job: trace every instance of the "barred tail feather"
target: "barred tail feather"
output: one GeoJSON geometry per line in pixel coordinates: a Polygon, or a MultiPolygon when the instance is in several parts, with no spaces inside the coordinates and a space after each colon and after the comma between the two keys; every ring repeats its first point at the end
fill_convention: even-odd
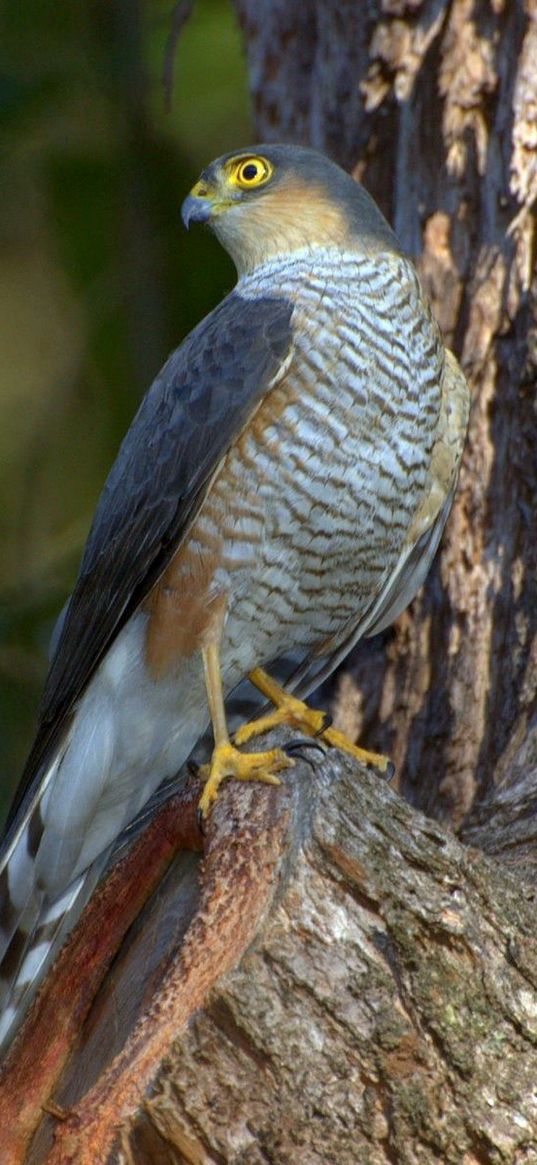
{"type": "Polygon", "coordinates": [[[98,861],[74,881],[63,894],[50,903],[45,902],[43,893],[36,893],[27,905],[0,962],[0,1049],[7,1046],[24,1016],[48,970],[67,936],[77,921],[92,892],[102,871],[103,861],[98,861]]]}
{"type": "Polygon", "coordinates": [[[33,807],[30,815],[18,830],[15,837],[6,849],[0,869],[0,969],[10,951],[21,928],[23,919],[28,912],[32,919],[39,911],[43,895],[37,889],[35,882],[35,853],[43,829],[40,810],[40,802],[33,807]]]}
{"type": "Polygon", "coordinates": [[[48,793],[65,753],[62,748],[36,784],[34,796],[21,809],[7,832],[0,851],[0,1048],[13,1033],[14,1018],[22,1018],[25,1006],[19,1012],[19,1000],[28,995],[26,1006],[42,978],[57,948],[57,934],[62,930],[65,915],[80,894],[81,877],[69,887],[65,895],[55,901],[47,901],[45,891],[37,885],[35,860],[44,831],[43,818],[48,793]],[[33,979],[32,991],[27,990],[33,979]]]}

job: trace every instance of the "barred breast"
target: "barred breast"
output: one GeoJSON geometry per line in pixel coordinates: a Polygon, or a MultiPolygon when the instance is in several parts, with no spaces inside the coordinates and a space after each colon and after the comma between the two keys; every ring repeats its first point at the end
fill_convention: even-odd
{"type": "Polygon", "coordinates": [[[270,295],[292,299],[294,346],[292,358],[223,462],[189,535],[159,585],[147,639],[148,660],[154,671],[164,672],[178,656],[191,656],[199,647],[214,605],[224,603],[227,614],[221,655],[228,689],[251,667],[266,664],[292,646],[322,654],[344,640],[374,602],[395,567],[410,526],[426,492],[433,445],[439,417],[444,348],[424,300],[417,276],[410,262],[392,252],[371,257],[329,249],[291,253],[241,279],[236,290],[247,299],[270,295]]]}

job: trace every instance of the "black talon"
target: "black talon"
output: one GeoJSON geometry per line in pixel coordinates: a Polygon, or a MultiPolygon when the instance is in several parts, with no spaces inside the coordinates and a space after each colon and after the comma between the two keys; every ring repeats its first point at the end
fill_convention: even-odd
{"type": "Polygon", "coordinates": [[[296,751],[304,747],[318,751],[325,755],[327,751],[327,747],[316,738],[307,736],[303,736],[292,740],[282,746],[282,750],[286,753],[296,751]]]}
{"type": "Polygon", "coordinates": [[[327,712],[323,713],[324,717],[322,726],[316,734],[317,737],[322,735],[322,733],[329,729],[333,724],[333,717],[327,712]]]}
{"type": "Polygon", "coordinates": [[[307,752],[311,750],[316,751],[321,753],[323,757],[327,754],[327,748],[318,739],[310,737],[300,737],[290,741],[282,746],[282,751],[291,756],[297,756],[306,763],[313,769],[315,767],[311,758],[307,756],[307,752]]]}
{"type": "Polygon", "coordinates": [[[390,760],[388,763],[386,771],[384,775],[384,779],[386,783],[391,783],[395,775],[396,769],[395,764],[390,760]]]}

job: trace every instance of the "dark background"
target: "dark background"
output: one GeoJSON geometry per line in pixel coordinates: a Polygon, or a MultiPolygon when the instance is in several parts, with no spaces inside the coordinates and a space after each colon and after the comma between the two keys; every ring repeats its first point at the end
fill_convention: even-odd
{"type": "Polygon", "coordinates": [[[176,50],[173,92],[168,102],[163,84],[174,4],[157,0],[27,1],[9,0],[0,19],[0,130],[2,147],[0,221],[0,816],[5,810],[31,742],[51,627],[71,588],[96,501],[123,434],[144,392],[171,349],[235,282],[234,269],[213,238],[198,228],[186,236],[179,217],[181,201],[208,160],[251,139],[245,69],[239,32],[228,0],[199,0],[183,31],[176,50]]]}

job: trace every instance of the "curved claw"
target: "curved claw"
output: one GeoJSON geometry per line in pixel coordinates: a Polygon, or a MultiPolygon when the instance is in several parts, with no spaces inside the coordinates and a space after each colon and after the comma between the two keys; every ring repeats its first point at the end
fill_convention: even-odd
{"type": "Polygon", "coordinates": [[[385,773],[381,775],[384,777],[385,782],[389,784],[393,779],[395,775],[396,769],[394,762],[388,759],[388,764],[385,773]]]}
{"type": "Polygon", "coordinates": [[[287,755],[298,757],[314,769],[314,763],[307,754],[308,751],[315,751],[320,753],[324,757],[327,752],[327,748],[318,739],[310,737],[299,737],[290,741],[282,746],[282,751],[287,755]]]}
{"type": "Polygon", "coordinates": [[[323,725],[320,731],[319,735],[322,735],[326,731],[332,728],[333,722],[333,716],[329,712],[325,711],[323,712],[324,718],[323,725]]]}

